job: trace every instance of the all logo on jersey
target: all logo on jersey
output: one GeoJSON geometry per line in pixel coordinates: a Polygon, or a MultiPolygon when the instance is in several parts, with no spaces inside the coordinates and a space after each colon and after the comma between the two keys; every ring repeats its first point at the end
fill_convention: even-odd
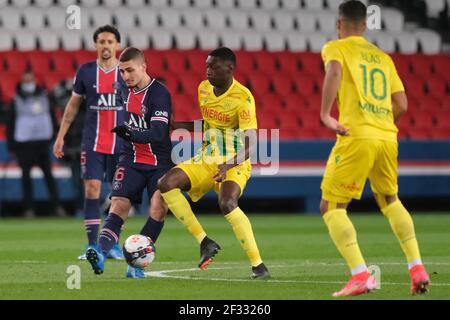
{"type": "Polygon", "coordinates": [[[144,129],[148,129],[147,124],[143,116],[139,116],[135,114],[131,113],[130,114],[129,125],[137,128],[144,129]]]}
{"type": "Polygon", "coordinates": [[[116,104],[116,95],[114,94],[101,94],[98,101],[97,105],[100,107],[114,107],[116,104]]]}

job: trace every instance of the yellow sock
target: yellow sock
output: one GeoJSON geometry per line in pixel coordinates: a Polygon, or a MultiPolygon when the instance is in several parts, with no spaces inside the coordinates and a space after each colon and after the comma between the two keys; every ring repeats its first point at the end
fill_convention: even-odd
{"type": "Polygon", "coordinates": [[[258,248],[254,237],[251,224],[248,218],[238,206],[232,211],[224,216],[232,226],[234,232],[242,247],[246,253],[250,261],[252,266],[256,266],[262,263],[258,248]]]}
{"type": "Polygon", "coordinates": [[[332,240],[343,257],[352,271],[352,274],[356,274],[367,270],[366,264],[362,256],[357,240],[356,230],[347,215],[347,211],[344,209],[334,209],[326,212],[323,218],[328,228],[330,236],[332,240]]]}
{"type": "Polygon", "coordinates": [[[394,233],[399,241],[402,249],[405,254],[409,264],[421,264],[421,259],[418,245],[415,234],[414,225],[411,217],[407,210],[405,209],[400,200],[396,200],[396,201],[388,205],[381,210],[385,216],[388,220],[394,233]]]}
{"type": "Polygon", "coordinates": [[[193,213],[189,203],[186,198],[182,194],[180,189],[176,188],[178,189],[173,189],[165,193],[161,194],[169,208],[175,216],[189,231],[196,239],[199,244],[202,241],[206,235],[206,234],[202,227],[193,213]]]}

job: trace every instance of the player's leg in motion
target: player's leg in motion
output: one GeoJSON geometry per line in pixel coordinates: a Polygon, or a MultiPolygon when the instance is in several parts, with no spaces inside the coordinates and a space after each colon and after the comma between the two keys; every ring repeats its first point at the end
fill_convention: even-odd
{"type": "Polygon", "coordinates": [[[91,246],[87,249],[86,254],[87,260],[90,262],[93,269],[96,274],[102,274],[104,270],[104,261],[112,247],[117,244],[124,221],[127,219],[129,211],[131,207],[131,203],[129,199],[122,197],[112,197],[111,208],[108,216],[105,220],[105,222],[99,237],[98,246],[91,246]]]}
{"type": "MultiPolygon", "coordinates": [[[[84,206],[84,212],[85,218],[84,222],[88,241],[88,246],[96,246],[98,243],[98,234],[101,221],[100,210],[100,199],[101,181],[96,179],[85,179],[84,182],[85,195],[84,206]]],[[[78,258],[81,259],[85,259],[85,253],[78,258]]]]}
{"type": "Polygon", "coordinates": [[[430,281],[429,282],[429,277],[422,263],[421,257],[413,223],[412,217],[397,197],[396,195],[387,195],[375,194],[375,198],[382,212],[389,222],[393,231],[396,236],[407,259],[411,282],[411,294],[419,294],[427,292],[430,281]]]}
{"type": "Polygon", "coordinates": [[[220,250],[220,246],[208,237],[193,212],[189,203],[182,193],[182,191],[189,191],[191,188],[191,182],[189,178],[183,170],[178,168],[173,168],[160,180],[158,187],[161,192],[161,194],[169,208],[175,216],[188,230],[195,238],[200,245],[200,256],[199,268],[205,269],[212,260],[213,256],[220,250]]]}
{"type": "Polygon", "coordinates": [[[219,204],[221,211],[232,227],[236,237],[244,250],[250,261],[252,268],[252,273],[251,277],[254,279],[262,279],[269,278],[270,275],[266,267],[262,261],[255,239],[250,221],[243,211],[238,206],[238,202],[241,192],[240,186],[235,181],[226,181],[221,184],[219,196],[219,204]]]}
{"type": "Polygon", "coordinates": [[[352,276],[349,281],[343,289],[333,294],[333,297],[358,295],[368,292],[376,288],[376,282],[369,272],[361,252],[358,244],[356,231],[347,214],[347,207],[351,199],[343,199],[338,202],[334,202],[322,199],[320,206],[320,210],[323,216],[324,221],[329,231],[330,236],[335,245],[347,263],[351,271],[352,276]]]}

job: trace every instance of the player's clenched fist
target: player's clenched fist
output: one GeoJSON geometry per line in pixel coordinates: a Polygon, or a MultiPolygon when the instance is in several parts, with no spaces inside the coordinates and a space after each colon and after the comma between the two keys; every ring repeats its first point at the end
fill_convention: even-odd
{"type": "Polygon", "coordinates": [[[116,133],[118,136],[127,141],[131,141],[132,133],[131,129],[128,126],[124,125],[119,125],[121,126],[117,126],[112,129],[111,130],[112,133],[116,133]]]}

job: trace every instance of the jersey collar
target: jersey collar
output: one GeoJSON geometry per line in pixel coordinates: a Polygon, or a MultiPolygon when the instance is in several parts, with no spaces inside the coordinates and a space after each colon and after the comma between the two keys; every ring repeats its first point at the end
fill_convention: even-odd
{"type": "Polygon", "coordinates": [[[137,88],[133,88],[133,93],[136,94],[143,93],[141,92],[145,91],[154,83],[155,79],[156,78],[153,78],[150,83],[145,86],[144,88],[137,90],[135,89],[137,88]]]}

